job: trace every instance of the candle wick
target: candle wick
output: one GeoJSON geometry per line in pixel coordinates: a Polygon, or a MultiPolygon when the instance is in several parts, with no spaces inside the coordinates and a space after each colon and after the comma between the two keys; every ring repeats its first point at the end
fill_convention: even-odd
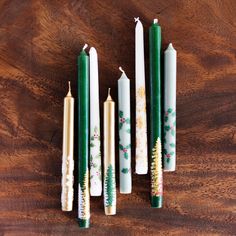
{"type": "Polygon", "coordinates": [[[71,91],[71,85],[69,80],[68,83],[68,91],[67,96],[72,96],[71,91]]]}
{"type": "Polygon", "coordinates": [[[125,74],[124,69],[123,71],[122,67],[119,67],[119,70],[123,73],[125,74]]]}
{"type": "Polygon", "coordinates": [[[88,46],[88,44],[85,44],[83,48],[84,51],[88,46]]]}
{"type": "Polygon", "coordinates": [[[136,18],[134,17],[135,22],[139,21],[139,17],[136,18]]]}
{"type": "Polygon", "coordinates": [[[108,88],[108,97],[110,97],[110,92],[111,88],[108,88]]]}
{"type": "Polygon", "coordinates": [[[158,23],[158,19],[154,19],[153,22],[154,24],[158,23]]]}
{"type": "Polygon", "coordinates": [[[71,85],[69,80],[68,82],[69,92],[71,92],[71,85]]]}

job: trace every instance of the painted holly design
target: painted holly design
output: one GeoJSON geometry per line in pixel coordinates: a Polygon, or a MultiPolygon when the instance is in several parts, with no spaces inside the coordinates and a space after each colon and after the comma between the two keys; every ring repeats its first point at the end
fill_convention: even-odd
{"type": "Polygon", "coordinates": [[[126,132],[130,133],[130,118],[125,118],[124,115],[123,111],[119,111],[119,130],[121,130],[126,123],[128,126],[126,130],[126,132]]]}
{"type": "Polygon", "coordinates": [[[101,172],[101,161],[100,142],[100,131],[98,127],[96,126],[95,126],[92,133],[90,137],[90,167],[91,169],[90,174],[91,186],[92,188],[93,184],[98,185],[96,184],[101,184],[102,179],[101,172]]]}
{"type": "Polygon", "coordinates": [[[165,158],[167,163],[169,163],[171,158],[171,157],[175,155],[175,144],[176,126],[176,113],[174,109],[170,108],[168,108],[164,115],[164,137],[163,141],[164,145],[163,154],[164,152],[164,158],[165,158]],[[167,138],[167,134],[171,134],[170,135],[170,136],[168,135],[168,141],[167,138]]]}
{"type": "Polygon", "coordinates": [[[121,145],[123,144],[119,144],[119,148],[123,153],[125,159],[128,160],[129,158],[128,151],[131,147],[131,144],[130,144],[126,146],[121,145]]]}
{"type": "Polygon", "coordinates": [[[100,132],[97,126],[95,126],[93,132],[93,133],[90,138],[90,147],[95,147],[95,141],[100,141],[100,132]]]}
{"type": "MultiPolygon", "coordinates": [[[[123,111],[119,111],[119,148],[121,157],[122,159],[122,155],[125,160],[129,160],[130,156],[130,154],[131,144],[123,145],[125,144],[121,143],[121,135],[124,134],[123,132],[130,134],[131,133],[130,126],[130,118],[128,117],[129,118],[124,117],[124,113],[123,111]]],[[[126,174],[130,173],[130,168],[127,168],[127,166],[121,166],[121,173],[126,174]]]]}

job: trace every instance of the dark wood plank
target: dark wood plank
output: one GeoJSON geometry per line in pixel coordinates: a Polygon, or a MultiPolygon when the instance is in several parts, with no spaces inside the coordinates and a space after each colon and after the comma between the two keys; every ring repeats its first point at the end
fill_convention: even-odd
{"type": "Polygon", "coordinates": [[[236,88],[235,84],[236,70],[235,64],[236,46],[236,4],[234,0],[215,1],[203,0],[195,1],[189,0],[147,1],[92,1],[60,0],[56,1],[1,0],[0,5],[0,182],[0,229],[1,235],[106,235],[186,235],[192,234],[211,235],[215,234],[228,235],[235,235],[235,150],[236,88]],[[106,217],[103,213],[103,198],[91,198],[91,218],[92,224],[90,230],[80,230],[76,221],[77,211],[77,201],[73,212],[67,214],[60,211],[60,195],[63,98],[66,92],[67,80],[72,80],[72,91],[76,97],[77,75],[76,58],[84,43],[96,47],[99,54],[101,107],[106,96],[107,88],[111,87],[114,98],[117,102],[117,80],[120,74],[117,67],[122,66],[131,80],[132,90],[132,112],[134,116],[134,17],[141,17],[145,28],[147,79],[148,84],[148,28],[153,18],[158,17],[162,26],[164,48],[171,40],[178,52],[177,131],[177,151],[178,155],[177,172],[164,174],[164,208],[159,210],[150,208],[149,199],[149,177],[133,175],[133,193],[129,195],[118,195],[118,211],[115,217],[106,217]]]}

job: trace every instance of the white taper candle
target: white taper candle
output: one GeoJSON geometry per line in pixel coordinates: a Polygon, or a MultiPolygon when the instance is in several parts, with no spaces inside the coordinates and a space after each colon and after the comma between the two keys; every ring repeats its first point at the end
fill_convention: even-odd
{"type": "Polygon", "coordinates": [[[135,172],[138,174],[147,174],[148,170],[148,164],[147,143],[147,131],[146,108],[146,100],[145,77],[144,54],[144,43],[143,26],[139,19],[140,18],[135,18],[135,22],[137,22],[135,29],[135,81],[136,103],[136,159],[135,172]]]}
{"type": "Polygon", "coordinates": [[[98,61],[97,52],[95,48],[91,47],[89,52],[90,68],[90,196],[101,196],[102,192],[102,186],[101,163],[101,156],[100,145],[101,147],[100,138],[100,122],[99,99],[99,88],[98,65],[98,61]]]}

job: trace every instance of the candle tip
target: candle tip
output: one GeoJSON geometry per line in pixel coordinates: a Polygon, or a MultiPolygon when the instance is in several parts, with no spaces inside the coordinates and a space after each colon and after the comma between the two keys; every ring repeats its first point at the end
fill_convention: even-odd
{"type": "Polygon", "coordinates": [[[169,43],[168,48],[167,46],[167,50],[175,50],[172,43],[169,43]]]}
{"type": "Polygon", "coordinates": [[[107,101],[112,101],[112,99],[110,94],[111,88],[108,88],[108,92],[107,101]]]}
{"type": "Polygon", "coordinates": [[[88,44],[85,44],[83,48],[84,51],[88,46],[88,44]]]}
{"type": "Polygon", "coordinates": [[[135,18],[137,17],[134,17],[135,22],[139,21],[139,17],[135,18]]]}
{"type": "Polygon", "coordinates": [[[158,23],[158,19],[154,19],[153,22],[154,24],[158,23]]]}
{"type": "Polygon", "coordinates": [[[71,84],[69,80],[68,83],[68,91],[67,96],[72,96],[71,91],[71,84]]]}

